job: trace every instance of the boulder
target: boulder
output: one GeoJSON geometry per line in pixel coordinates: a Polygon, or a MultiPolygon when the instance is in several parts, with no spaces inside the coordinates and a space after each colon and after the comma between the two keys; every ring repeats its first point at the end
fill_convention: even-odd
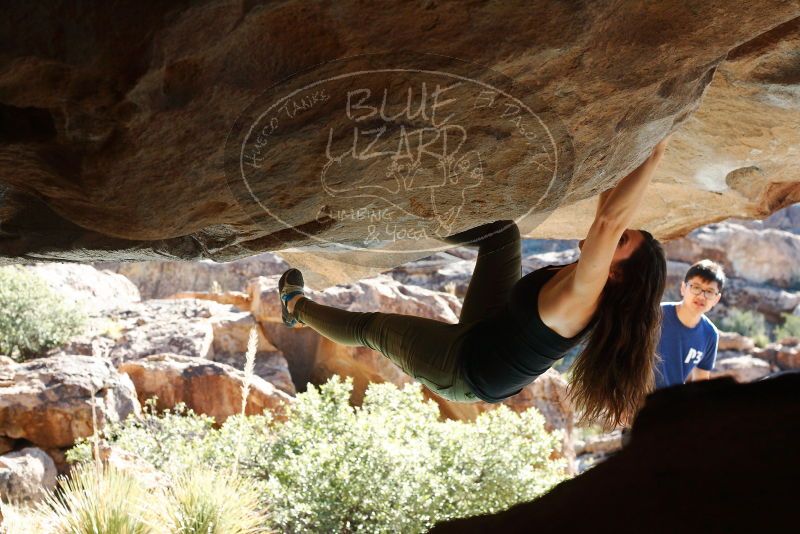
{"type": "Polygon", "coordinates": [[[786,266],[800,264],[800,236],[782,230],[772,229],[756,230],[730,221],[701,227],[684,238],[666,243],[665,249],[671,260],[684,262],[690,264],[702,258],[708,258],[721,264],[729,277],[744,280],[752,284],[766,284],[783,288],[797,289],[800,282],[800,275],[786,266]]]}
{"type": "Polygon", "coordinates": [[[173,299],[193,299],[210,300],[221,304],[230,305],[242,310],[248,310],[250,306],[249,294],[239,291],[226,291],[221,293],[207,292],[182,292],[170,295],[166,298],[173,299]]]}
{"type": "MultiPolygon", "coordinates": [[[[100,268],[116,272],[131,280],[139,290],[144,299],[163,299],[181,293],[206,293],[214,296],[216,290],[224,295],[232,294],[246,287],[249,280],[258,276],[266,276],[283,273],[290,266],[278,255],[268,252],[226,263],[219,263],[209,260],[191,262],[159,261],[135,262],[104,262],[96,265],[100,268]]],[[[248,309],[235,302],[228,302],[216,298],[218,302],[237,305],[241,309],[248,309]]],[[[178,298],[204,298],[186,295],[178,298]]]]}
{"type": "Polygon", "coordinates": [[[183,299],[179,300],[150,300],[109,310],[105,316],[96,318],[91,324],[87,333],[73,340],[61,349],[61,353],[74,353],[87,354],[111,359],[115,364],[153,354],[168,352],[203,358],[211,357],[213,353],[214,330],[210,319],[214,316],[228,316],[235,311],[233,307],[206,300],[183,299]]]}
{"type": "Polygon", "coordinates": [[[726,332],[720,331],[719,333],[718,352],[726,351],[747,352],[753,350],[755,347],[753,340],[748,337],[742,335],[734,332],[726,332]]]}
{"type": "Polygon", "coordinates": [[[67,461],[66,453],[72,447],[63,447],[59,448],[48,448],[44,450],[53,461],[58,475],[68,475],[73,465],[67,461]]]}
{"type": "Polygon", "coordinates": [[[29,503],[40,500],[46,492],[55,489],[57,481],[57,472],[53,460],[41,449],[34,447],[26,447],[26,448],[0,456],[0,501],[7,503],[29,503]]]}
{"type": "Polygon", "coordinates": [[[251,329],[255,329],[257,333],[257,342],[254,367],[254,373],[290,395],[294,395],[296,391],[286,359],[281,351],[276,348],[265,336],[260,324],[256,322],[250,312],[232,312],[226,315],[214,316],[211,320],[213,332],[213,355],[209,359],[230,365],[239,370],[244,368],[249,337],[251,329]]]}
{"type": "Polygon", "coordinates": [[[225,314],[216,315],[210,318],[213,335],[213,341],[212,346],[214,354],[221,353],[246,353],[251,330],[255,329],[257,336],[256,350],[261,352],[266,351],[273,352],[278,349],[266,338],[258,323],[249,311],[241,312],[232,311],[225,314]]]}
{"type": "Polygon", "coordinates": [[[711,373],[711,377],[729,376],[733,378],[738,382],[750,382],[764,377],[768,375],[772,372],[772,367],[769,362],[749,355],[745,355],[716,361],[715,369],[711,373]]]}
{"type": "Polygon", "coordinates": [[[131,414],[139,414],[140,407],[133,384],[127,375],[119,373],[108,360],[88,356],[64,355],[38,359],[19,364],[4,363],[0,365],[0,435],[14,439],[23,439],[42,448],[69,447],[79,438],[91,435],[94,430],[92,406],[99,429],[109,422],[119,421],[131,414]]]}
{"type": "Polygon", "coordinates": [[[787,290],[763,285],[754,285],[738,279],[731,279],[727,285],[719,307],[721,312],[728,308],[735,308],[756,311],[764,315],[769,322],[776,324],[782,322],[782,313],[792,313],[800,304],[800,292],[787,290]]]}
{"type": "MultiPolygon", "coordinates": [[[[254,374],[288,395],[293,396],[297,393],[297,388],[293,379],[287,360],[281,351],[260,351],[255,354],[254,369],[254,374]]],[[[245,353],[214,353],[213,361],[228,365],[238,370],[243,370],[245,366],[245,353]]]]}
{"type": "MultiPolygon", "coordinates": [[[[800,19],[795,16],[748,42],[744,42],[729,52],[704,93],[702,103],[692,117],[677,132],[642,204],[647,207],[635,218],[633,226],[651,229],[662,241],[677,238],[702,225],[732,217],[763,218],[777,210],[759,208],[757,204],[768,202],[778,209],[799,201],[792,162],[797,155],[786,148],[797,145],[796,130],[789,134],[787,126],[798,121],[797,93],[792,89],[798,82],[793,75],[795,50],[800,46],[800,19]],[[698,221],[713,210],[717,216],[698,221]]],[[[596,199],[580,201],[558,209],[532,233],[531,237],[584,237],[592,220],[596,199]]]]}
{"type": "MultiPolygon", "coordinates": [[[[300,250],[293,263],[306,266],[314,288],[361,277],[430,254],[386,231],[380,236],[387,254],[370,241],[370,224],[357,215],[359,208],[397,209],[399,223],[436,232],[440,224],[457,231],[491,220],[531,215],[526,232],[559,207],[538,231],[549,237],[584,237],[595,197],[639,164],[657,141],[674,128],[679,130],[636,223],[673,238],[709,221],[732,215],[764,215],[792,202],[799,195],[794,173],[799,155],[786,148],[799,145],[795,65],[797,4],[781,0],[731,0],[722,10],[716,3],[636,2],[624,5],[600,2],[489,3],[475,12],[458,2],[408,3],[389,9],[348,0],[334,4],[279,3],[257,4],[226,1],[176,6],[92,3],[38,10],[23,2],[6,7],[6,51],[0,64],[0,103],[7,128],[0,160],[4,203],[0,223],[0,255],[8,262],[24,258],[76,261],[170,259],[231,261],[265,251],[300,250]],[[271,94],[296,95],[295,89],[368,69],[381,69],[379,76],[353,82],[380,89],[435,87],[436,79],[420,79],[425,72],[457,74],[485,85],[465,84],[452,104],[452,128],[464,128],[476,153],[465,153],[457,170],[445,154],[424,164],[417,182],[387,154],[370,159],[357,147],[344,151],[356,124],[346,104],[348,83],[300,95],[276,125],[279,143],[256,121],[269,107],[271,94]],[[253,182],[241,180],[243,147],[258,144],[252,163],[270,161],[253,182]],[[345,167],[329,184],[323,181],[329,132],[345,167]],[[515,101],[473,105],[486,85],[510,90],[515,101]],[[423,183],[446,171],[456,187],[435,194],[423,183]],[[496,108],[519,101],[528,109],[515,123],[496,108]],[[374,192],[390,178],[403,188],[387,200],[374,192]],[[63,31],[64,20],[82,20],[88,31],[63,31]],[[515,36],[486,47],[485,35],[515,36]],[[352,188],[366,182],[372,194],[353,194],[352,188]],[[458,181],[461,168],[480,183],[458,181]],[[427,55],[409,53],[424,42],[427,55]],[[229,132],[228,151],[220,140],[229,132]]],[[[401,121],[380,121],[393,136],[386,144],[397,148],[401,121]]],[[[435,124],[423,113],[413,127],[435,124]]],[[[405,99],[389,98],[393,115],[405,99]]]]}
{"type": "Polygon", "coordinates": [[[786,370],[800,369],[800,342],[795,338],[790,338],[782,341],[776,348],[775,362],[779,368],[786,370]]]}
{"type": "Polygon", "coordinates": [[[27,270],[38,275],[54,290],[66,299],[80,304],[83,309],[94,314],[102,313],[110,308],[122,306],[132,303],[140,302],[141,298],[138,290],[134,284],[124,276],[107,270],[98,270],[91,266],[71,263],[40,263],[26,266],[27,270]]]}
{"type": "MultiPolygon", "coordinates": [[[[157,409],[172,408],[180,402],[198,413],[214,417],[218,425],[222,424],[229,416],[241,413],[242,393],[245,377],[244,373],[228,365],[204,359],[173,354],[156,354],[134,361],[125,362],[118,368],[122,372],[128,374],[135,385],[140,401],[144,402],[152,397],[158,397],[157,409]]],[[[261,414],[266,409],[281,417],[284,405],[292,401],[292,397],[259,377],[253,375],[247,400],[246,415],[261,414]]]]}

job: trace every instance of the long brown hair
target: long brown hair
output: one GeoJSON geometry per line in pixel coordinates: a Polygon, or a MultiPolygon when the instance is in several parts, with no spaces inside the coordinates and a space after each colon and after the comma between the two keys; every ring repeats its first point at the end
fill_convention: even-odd
{"type": "Polygon", "coordinates": [[[654,369],[657,358],[656,351],[660,333],[661,308],[660,304],[666,281],[666,257],[660,244],[649,232],[641,231],[644,239],[640,246],[625,260],[615,267],[620,276],[608,280],[601,295],[585,347],[573,365],[570,393],[577,409],[582,412],[582,421],[598,420],[608,428],[629,422],[654,385],[654,369]]]}

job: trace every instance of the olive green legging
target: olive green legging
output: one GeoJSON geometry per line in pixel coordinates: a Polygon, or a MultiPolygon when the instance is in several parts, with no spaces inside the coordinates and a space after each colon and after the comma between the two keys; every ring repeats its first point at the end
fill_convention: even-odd
{"type": "Polygon", "coordinates": [[[497,221],[450,236],[445,240],[450,243],[467,245],[478,244],[479,250],[476,265],[464,301],[458,324],[453,324],[408,315],[374,312],[352,312],[319,304],[307,298],[299,299],[294,309],[294,316],[301,322],[327,338],[344,345],[368,347],[381,353],[400,367],[404,372],[425,385],[435,393],[451,401],[472,402],[478,400],[463,379],[458,362],[458,355],[464,335],[474,323],[488,317],[505,304],[514,285],[521,278],[521,255],[519,230],[513,221],[497,221]]]}

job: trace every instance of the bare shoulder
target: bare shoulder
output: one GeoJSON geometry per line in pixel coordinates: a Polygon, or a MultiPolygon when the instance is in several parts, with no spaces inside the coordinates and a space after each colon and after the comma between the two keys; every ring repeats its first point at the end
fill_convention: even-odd
{"type": "Polygon", "coordinates": [[[597,307],[597,302],[586,302],[585,298],[574,291],[574,280],[576,264],[572,264],[564,267],[541,287],[538,298],[538,309],[540,317],[543,323],[555,332],[566,338],[570,338],[581,332],[589,323],[597,307]]]}

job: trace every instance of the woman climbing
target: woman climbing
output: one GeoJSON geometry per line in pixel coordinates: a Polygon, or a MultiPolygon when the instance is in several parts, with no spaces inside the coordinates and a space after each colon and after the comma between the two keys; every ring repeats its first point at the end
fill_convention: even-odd
{"type": "Polygon", "coordinates": [[[339,344],[369,347],[385,355],[411,376],[445,399],[460,402],[499,402],[518,393],[581,341],[586,343],[574,365],[570,388],[577,407],[587,420],[599,420],[610,426],[628,422],[653,385],[661,301],[666,275],[666,259],[660,244],[646,231],[628,229],[668,141],[664,139],[638,168],[601,195],[595,218],[585,239],[580,242],[581,256],[575,264],[544,267],[521,278],[521,244],[519,231],[513,221],[497,221],[450,236],[445,241],[456,244],[475,243],[479,248],[475,269],[465,296],[459,323],[455,324],[398,314],[350,312],[319,304],[303,296],[303,275],[296,269],[288,269],[278,282],[284,321],[289,327],[300,322],[339,344]]]}

